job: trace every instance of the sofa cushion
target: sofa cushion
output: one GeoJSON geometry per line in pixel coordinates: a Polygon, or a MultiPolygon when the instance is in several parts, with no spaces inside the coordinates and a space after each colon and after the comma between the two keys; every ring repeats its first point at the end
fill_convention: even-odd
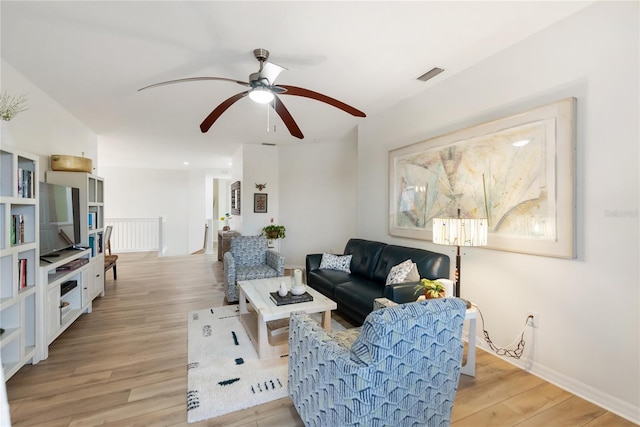
{"type": "Polygon", "coordinates": [[[321,269],[325,269],[341,271],[348,273],[351,273],[350,266],[353,255],[344,255],[342,256],[325,253],[322,256],[321,262],[319,268],[321,269]]]}
{"type": "MultiPolygon", "coordinates": [[[[359,239],[350,239],[345,246],[344,254],[349,254],[353,255],[351,266],[352,273],[370,279],[378,262],[381,253],[386,244],[384,243],[359,239]]],[[[386,281],[382,280],[383,284],[386,281]]]]}
{"type": "Polygon", "coordinates": [[[392,267],[404,261],[409,258],[416,263],[420,277],[424,278],[433,279],[449,276],[449,256],[421,249],[397,246],[393,245],[388,245],[383,248],[378,262],[373,273],[373,280],[384,284],[389,273],[392,267]]]}
{"type": "Polygon", "coordinates": [[[249,266],[262,265],[266,264],[267,239],[263,236],[238,236],[231,239],[230,246],[230,251],[234,257],[236,267],[241,266],[249,266]]]}
{"type": "Polygon", "coordinates": [[[336,286],[349,281],[351,276],[348,273],[335,270],[325,270],[315,269],[317,270],[307,271],[307,283],[313,288],[329,298],[334,299],[334,289],[336,286]]]}
{"type": "Polygon", "coordinates": [[[277,277],[278,275],[278,271],[266,265],[260,265],[256,266],[242,266],[236,267],[236,281],[248,280],[252,280],[268,278],[277,277]]]}
{"type": "Polygon", "coordinates": [[[376,283],[352,275],[350,281],[341,284],[334,289],[334,298],[338,305],[338,310],[355,320],[361,323],[373,309],[373,300],[382,297],[384,289],[384,283],[376,283]]]}

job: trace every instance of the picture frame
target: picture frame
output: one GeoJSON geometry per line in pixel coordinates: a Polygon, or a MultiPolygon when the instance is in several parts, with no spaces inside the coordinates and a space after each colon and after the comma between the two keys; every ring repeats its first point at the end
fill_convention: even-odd
{"type": "Polygon", "coordinates": [[[575,122],[576,98],[567,98],[529,111],[453,132],[389,151],[389,235],[432,241],[432,218],[456,217],[459,209],[462,218],[487,218],[489,227],[488,248],[507,251],[563,258],[575,258],[575,122]]]}
{"type": "Polygon", "coordinates": [[[236,215],[241,215],[241,185],[240,181],[236,181],[230,186],[231,192],[231,204],[230,211],[231,209],[231,214],[236,215]]]}
{"type": "Polygon", "coordinates": [[[267,213],[268,205],[268,194],[260,193],[254,193],[254,213],[267,213]]]}

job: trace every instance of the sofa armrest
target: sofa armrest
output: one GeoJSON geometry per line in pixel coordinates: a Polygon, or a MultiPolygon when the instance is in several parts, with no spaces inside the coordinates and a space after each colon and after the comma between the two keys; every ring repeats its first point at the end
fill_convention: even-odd
{"type": "Polygon", "coordinates": [[[319,268],[322,258],[322,254],[308,254],[306,257],[306,271],[308,272],[319,268]]]}
{"type": "Polygon", "coordinates": [[[266,264],[278,272],[277,276],[284,276],[284,268],[285,260],[283,256],[277,252],[270,250],[266,250],[266,264]]]}
{"type": "Polygon", "coordinates": [[[223,254],[223,272],[225,296],[229,302],[234,302],[238,301],[238,294],[236,284],[236,276],[235,259],[230,251],[223,254]]]}
{"type": "Polygon", "coordinates": [[[415,302],[419,295],[415,295],[415,288],[420,282],[405,282],[402,283],[386,285],[383,294],[384,297],[388,299],[397,303],[402,304],[410,302],[415,302]]]}

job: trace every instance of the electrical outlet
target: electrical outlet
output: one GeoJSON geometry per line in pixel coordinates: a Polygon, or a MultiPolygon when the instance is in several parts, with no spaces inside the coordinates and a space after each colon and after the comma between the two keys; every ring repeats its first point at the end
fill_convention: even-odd
{"type": "Polygon", "coordinates": [[[527,325],[532,327],[534,328],[538,328],[539,326],[539,317],[538,313],[529,310],[528,314],[527,325]]]}

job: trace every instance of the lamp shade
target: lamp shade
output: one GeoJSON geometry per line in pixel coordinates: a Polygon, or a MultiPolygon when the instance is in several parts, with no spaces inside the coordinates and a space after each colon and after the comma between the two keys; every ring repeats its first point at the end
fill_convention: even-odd
{"type": "Polygon", "coordinates": [[[483,246],[487,245],[487,238],[488,228],[486,219],[447,218],[433,218],[433,243],[454,246],[483,246]]]}
{"type": "Polygon", "coordinates": [[[254,102],[265,104],[271,102],[274,98],[273,93],[267,89],[259,87],[253,89],[249,92],[249,96],[254,102]]]}

